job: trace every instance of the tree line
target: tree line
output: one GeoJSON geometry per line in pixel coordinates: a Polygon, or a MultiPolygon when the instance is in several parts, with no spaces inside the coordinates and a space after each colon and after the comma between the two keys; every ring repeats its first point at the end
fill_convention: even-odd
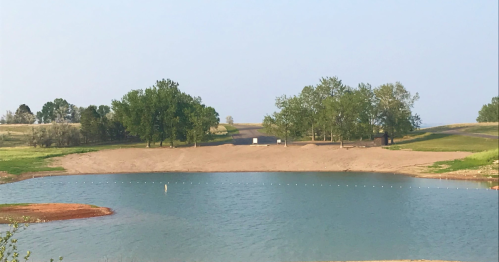
{"type": "Polygon", "coordinates": [[[493,97],[491,103],[484,105],[483,106],[479,112],[476,121],[479,122],[499,122],[499,96],[495,96],[497,97],[493,97]]]}
{"type": "Polygon", "coordinates": [[[413,95],[399,82],[385,84],[375,88],[367,83],[360,83],[356,88],[346,85],[337,77],[323,77],[317,85],[304,86],[300,94],[292,96],[284,95],[276,98],[275,106],[280,110],[264,117],[263,126],[265,132],[283,139],[287,145],[287,140],[310,136],[313,142],[319,137],[324,140],[339,141],[342,148],[344,140],[359,139],[371,139],[381,131],[386,132],[390,137],[393,144],[393,137],[402,135],[420,127],[421,121],[420,117],[412,112],[413,105],[419,98],[418,94],[413,95]]]}
{"type": "Polygon", "coordinates": [[[200,97],[193,97],[180,91],[177,83],[169,79],[165,80],[163,79],[150,88],[143,90],[133,90],[128,93],[120,100],[112,100],[112,108],[117,118],[131,134],[136,135],[147,142],[147,147],[149,147],[151,142],[160,142],[161,147],[164,140],[168,141],[172,148],[174,140],[186,141],[195,145],[209,138],[209,134],[210,127],[217,127],[220,121],[219,115],[214,108],[204,105],[200,97]]]}
{"type": "MultiPolygon", "coordinates": [[[[113,100],[110,107],[106,105],[82,107],[77,107],[60,98],[56,99],[52,102],[45,103],[41,111],[37,112],[36,117],[39,123],[53,123],[49,126],[32,127],[26,136],[28,144],[35,146],[49,146],[53,144],[57,146],[74,146],[83,143],[90,143],[120,140],[134,138],[141,139],[146,142],[148,147],[155,142],[159,142],[161,147],[166,139],[172,148],[175,141],[179,141],[191,143],[195,146],[211,137],[210,128],[217,127],[220,121],[219,116],[214,108],[204,105],[200,97],[194,97],[182,92],[178,88],[179,84],[169,79],[162,79],[150,88],[133,90],[124,95],[121,100],[113,100]],[[79,127],[71,123],[80,123],[79,127]]],[[[20,123],[31,124],[35,122],[35,117],[27,105],[21,105],[15,114],[9,114],[10,110],[2,119],[2,123],[15,124],[20,123]]]]}

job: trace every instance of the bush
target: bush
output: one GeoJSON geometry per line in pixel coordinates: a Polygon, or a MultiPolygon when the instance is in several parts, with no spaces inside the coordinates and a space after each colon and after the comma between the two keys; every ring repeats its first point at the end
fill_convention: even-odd
{"type": "Polygon", "coordinates": [[[35,147],[39,146],[42,147],[49,147],[53,144],[58,147],[69,146],[75,146],[80,145],[81,139],[81,135],[79,129],[66,123],[54,123],[47,128],[45,126],[37,127],[32,127],[30,131],[26,135],[26,141],[28,145],[35,147]]]}
{"type": "MultiPolygon", "coordinates": [[[[17,249],[18,239],[14,239],[14,235],[21,230],[24,230],[28,228],[29,224],[25,223],[20,225],[17,221],[10,219],[10,223],[9,225],[10,229],[4,233],[0,233],[0,262],[19,262],[20,255],[17,249]]],[[[27,251],[27,255],[23,257],[24,261],[28,261],[32,252],[27,251]]],[[[23,217],[24,221],[27,222],[29,219],[29,217],[23,217]]],[[[63,257],[59,257],[59,261],[63,261],[63,257]]],[[[51,262],[55,260],[50,259],[51,262]]]]}

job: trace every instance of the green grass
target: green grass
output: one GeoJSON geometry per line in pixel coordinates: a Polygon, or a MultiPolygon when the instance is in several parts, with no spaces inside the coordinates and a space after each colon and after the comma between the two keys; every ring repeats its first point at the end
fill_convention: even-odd
{"type": "Polygon", "coordinates": [[[395,145],[384,147],[391,150],[399,150],[428,151],[451,152],[455,151],[474,152],[479,152],[497,149],[499,140],[495,139],[465,136],[445,134],[429,134],[421,134],[411,139],[398,141],[395,145]]]}
{"type": "Polygon", "coordinates": [[[99,206],[94,205],[90,205],[91,208],[99,208],[99,206]]]}
{"type": "Polygon", "coordinates": [[[436,173],[442,173],[449,172],[466,169],[474,169],[478,167],[489,165],[493,164],[493,161],[499,159],[499,150],[495,149],[473,154],[463,159],[460,159],[448,161],[442,161],[436,162],[431,166],[429,166],[431,172],[436,173]]]}
{"type": "Polygon", "coordinates": [[[50,162],[46,159],[53,157],[62,156],[75,153],[83,153],[97,151],[97,149],[91,148],[73,147],[75,148],[41,148],[19,147],[15,147],[13,148],[0,148],[0,171],[4,171],[10,174],[18,175],[24,173],[30,172],[51,171],[60,171],[65,170],[61,167],[49,167],[48,165],[50,162]]]}
{"type": "Polygon", "coordinates": [[[483,134],[490,135],[499,136],[499,126],[495,125],[496,126],[472,126],[457,130],[461,132],[462,132],[478,134],[483,134]]]}
{"type": "Polygon", "coordinates": [[[223,125],[227,130],[228,134],[231,135],[235,134],[239,134],[239,130],[233,126],[232,125],[224,124],[223,125]]]}
{"type": "Polygon", "coordinates": [[[421,131],[426,132],[441,132],[453,130],[461,132],[474,133],[483,134],[498,135],[498,131],[499,123],[495,122],[496,123],[467,123],[447,125],[421,129],[421,131]]]}
{"type": "Polygon", "coordinates": [[[32,203],[16,203],[12,204],[0,204],[0,208],[6,207],[19,206],[27,206],[31,204],[32,203]]]}

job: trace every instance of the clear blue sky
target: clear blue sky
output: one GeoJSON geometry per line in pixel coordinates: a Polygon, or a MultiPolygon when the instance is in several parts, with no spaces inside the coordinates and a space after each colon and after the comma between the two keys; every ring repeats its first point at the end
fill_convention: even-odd
{"type": "Polygon", "coordinates": [[[298,94],[305,85],[317,84],[322,76],[337,76],[352,87],[365,81],[375,86],[400,80],[412,93],[419,92],[421,98],[414,108],[426,124],[474,122],[480,108],[498,94],[498,0],[360,1],[347,0],[329,1],[91,1],[20,1],[0,0],[0,115],[26,102],[34,112],[40,110],[44,103],[60,97],[79,106],[110,104],[112,99],[120,99],[128,90],[149,88],[157,79],[166,78],[179,82],[181,90],[195,96],[201,96],[205,104],[215,107],[223,121],[228,114],[237,122],[261,122],[265,114],[274,112],[275,96],[298,94]]]}

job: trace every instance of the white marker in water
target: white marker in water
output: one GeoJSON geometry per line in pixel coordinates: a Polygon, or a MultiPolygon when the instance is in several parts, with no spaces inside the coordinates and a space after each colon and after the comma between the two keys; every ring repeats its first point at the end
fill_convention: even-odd
{"type": "Polygon", "coordinates": [[[167,192],[167,184],[164,185],[165,189],[165,192],[167,192]]]}

